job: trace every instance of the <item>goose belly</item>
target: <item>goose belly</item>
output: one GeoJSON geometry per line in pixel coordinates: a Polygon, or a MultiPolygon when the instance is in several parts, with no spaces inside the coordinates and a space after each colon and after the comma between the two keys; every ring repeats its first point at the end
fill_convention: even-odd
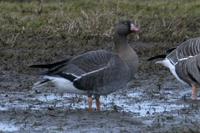
{"type": "Polygon", "coordinates": [[[86,94],[86,92],[76,88],[71,81],[61,77],[46,76],[43,78],[46,78],[50,80],[52,81],[50,82],[53,82],[55,86],[56,86],[58,91],[61,92],[71,93],[82,94],[86,94]]]}

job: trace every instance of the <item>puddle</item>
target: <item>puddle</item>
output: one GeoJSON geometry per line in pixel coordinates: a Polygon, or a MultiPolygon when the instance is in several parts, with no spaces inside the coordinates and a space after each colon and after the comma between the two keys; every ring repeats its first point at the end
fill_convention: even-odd
{"type": "Polygon", "coordinates": [[[38,96],[35,98],[42,102],[54,101],[59,100],[64,100],[63,97],[59,96],[61,95],[49,94],[46,94],[38,96]]]}
{"type": "MultiPolygon", "coordinates": [[[[167,132],[172,127],[178,127],[182,124],[188,125],[190,128],[195,122],[198,127],[200,120],[198,116],[200,111],[200,102],[194,103],[189,100],[191,96],[191,88],[187,88],[179,87],[171,81],[164,87],[157,88],[151,80],[144,84],[135,86],[131,90],[131,88],[113,93],[107,96],[101,96],[101,112],[96,112],[90,113],[87,111],[88,105],[87,100],[88,100],[87,96],[64,93],[63,95],[56,93],[56,88],[49,89],[48,87],[40,89],[44,92],[37,94],[32,89],[30,92],[24,91],[7,91],[3,88],[0,93],[0,132],[63,132],[67,131],[72,132],[78,132],[82,131],[89,132],[93,131],[100,132],[115,132],[119,131],[132,132],[149,132],[154,131],[163,132],[159,129],[167,129],[167,132]]],[[[93,100],[93,108],[96,109],[95,100],[93,100]]],[[[143,83],[145,81],[139,81],[143,83]]]]}
{"type": "Polygon", "coordinates": [[[0,131],[3,132],[14,132],[19,130],[20,128],[16,126],[15,125],[10,123],[6,123],[0,122],[0,131]]]}
{"type": "Polygon", "coordinates": [[[0,111],[7,111],[9,109],[3,105],[0,106],[0,111]]]}
{"type": "MultiPolygon", "coordinates": [[[[133,90],[129,90],[121,95],[115,93],[107,96],[102,96],[100,100],[101,100],[102,106],[102,110],[117,110],[123,112],[128,112],[141,117],[146,116],[150,116],[158,113],[169,112],[175,110],[180,110],[180,109],[188,107],[187,105],[174,102],[181,96],[174,96],[174,94],[173,90],[170,90],[162,91],[162,93],[169,97],[168,100],[152,99],[145,99],[146,95],[142,90],[141,92],[139,88],[137,91],[133,90]]],[[[16,110],[27,110],[25,109],[37,110],[48,109],[49,107],[53,108],[68,109],[86,109],[88,105],[87,102],[87,97],[73,94],[68,94],[66,93],[61,96],[62,95],[52,93],[48,93],[31,95],[26,93],[19,93],[15,92],[17,93],[1,94],[0,97],[0,109],[1,111],[12,110],[12,109],[16,110]]],[[[95,100],[93,100],[93,108],[95,108],[95,100]]]]}

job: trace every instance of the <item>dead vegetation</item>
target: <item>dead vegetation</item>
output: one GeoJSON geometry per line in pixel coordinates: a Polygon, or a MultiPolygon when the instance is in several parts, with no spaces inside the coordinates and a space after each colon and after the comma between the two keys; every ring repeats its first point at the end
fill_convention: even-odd
{"type": "Polygon", "coordinates": [[[0,3],[0,39],[1,59],[4,64],[1,69],[12,70],[14,69],[19,72],[27,70],[27,65],[43,61],[44,62],[51,62],[57,59],[62,59],[68,56],[81,53],[90,50],[102,48],[110,49],[111,45],[113,25],[120,20],[129,19],[133,20],[142,30],[138,36],[132,35],[130,38],[131,41],[147,42],[160,42],[153,44],[151,48],[147,46],[141,47],[135,47],[140,56],[145,57],[153,54],[154,53],[161,53],[164,48],[177,45],[178,42],[181,42],[188,38],[199,36],[200,30],[200,26],[199,22],[200,18],[200,10],[198,10],[200,6],[200,1],[196,0],[191,1],[185,0],[178,0],[174,1],[170,0],[165,1],[155,0],[145,1],[147,0],[137,0],[133,1],[129,0],[119,1],[112,0],[108,1],[102,0],[98,1],[86,0],[79,0],[75,1],[71,0],[64,1],[62,0],[56,1],[43,0],[35,1],[31,0],[27,1],[20,0],[14,1],[10,0],[8,1],[2,0],[0,3]],[[18,67],[19,63],[22,66],[18,67]]]}

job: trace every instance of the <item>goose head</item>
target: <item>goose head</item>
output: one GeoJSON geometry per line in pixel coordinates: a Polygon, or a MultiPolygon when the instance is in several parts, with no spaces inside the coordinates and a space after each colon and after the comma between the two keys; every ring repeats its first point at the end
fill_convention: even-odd
{"type": "Polygon", "coordinates": [[[125,51],[125,49],[130,49],[128,42],[127,37],[130,33],[135,33],[140,31],[140,30],[134,23],[129,20],[125,20],[127,21],[121,21],[117,24],[115,25],[114,30],[114,34],[113,38],[114,44],[114,48],[117,53],[123,53],[121,52],[125,51]]]}
{"type": "Polygon", "coordinates": [[[122,36],[126,36],[131,33],[135,32],[139,32],[140,30],[136,25],[129,20],[125,20],[127,21],[121,21],[116,25],[115,29],[115,33],[117,33],[117,34],[122,36]]]}

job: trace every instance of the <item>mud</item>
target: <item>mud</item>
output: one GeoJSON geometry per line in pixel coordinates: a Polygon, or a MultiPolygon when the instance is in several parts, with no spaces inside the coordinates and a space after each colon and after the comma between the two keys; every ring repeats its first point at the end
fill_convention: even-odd
{"type": "MultiPolygon", "coordinates": [[[[61,94],[57,93],[56,88],[50,84],[37,90],[37,94],[31,85],[38,80],[37,70],[30,70],[27,66],[31,64],[38,63],[52,62],[58,59],[63,59],[69,52],[62,50],[62,47],[69,50],[65,45],[55,45],[60,48],[41,48],[40,50],[36,49],[13,48],[3,48],[2,65],[0,65],[0,132],[34,132],[43,132],[41,133],[50,132],[100,132],[98,133],[107,132],[122,132],[135,133],[139,132],[146,133],[156,132],[183,133],[188,133],[200,132],[200,102],[190,100],[191,94],[191,88],[178,83],[165,67],[156,66],[152,63],[148,63],[146,60],[148,57],[160,52],[164,48],[168,47],[167,43],[161,43],[163,44],[136,42],[138,43],[130,43],[136,50],[140,58],[140,70],[139,70],[135,80],[129,84],[129,89],[118,91],[107,96],[102,96],[100,100],[102,105],[101,112],[97,112],[95,109],[95,100],[93,104],[94,112],[90,113],[87,110],[87,97],[73,94],[61,94]],[[31,56],[22,56],[26,54],[31,56]],[[47,51],[40,52],[43,50],[49,50],[47,51]],[[17,52],[21,50],[25,52],[17,52]]],[[[97,49],[98,48],[94,46],[90,48],[81,49],[74,48],[76,52],[74,54],[79,54],[80,52],[97,49]]],[[[32,43],[28,46],[32,47],[32,43]]]]}
{"type": "Polygon", "coordinates": [[[200,111],[200,102],[190,100],[191,90],[189,86],[184,86],[180,84],[165,70],[158,71],[160,72],[139,73],[135,80],[131,83],[128,89],[119,91],[109,95],[101,97],[102,107],[102,111],[100,112],[95,111],[95,100],[93,104],[94,112],[90,113],[87,110],[87,97],[73,94],[66,94],[68,93],[60,94],[56,93],[56,89],[50,85],[40,88],[40,94],[31,89],[31,84],[37,80],[35,76],[6,72],[7,71],[2,72],[2,79],[0,82],[1,87],[0,100],[0,131],[5,132],[131,132],[200,132],[200,119],[199,115],[200,111]]]}

